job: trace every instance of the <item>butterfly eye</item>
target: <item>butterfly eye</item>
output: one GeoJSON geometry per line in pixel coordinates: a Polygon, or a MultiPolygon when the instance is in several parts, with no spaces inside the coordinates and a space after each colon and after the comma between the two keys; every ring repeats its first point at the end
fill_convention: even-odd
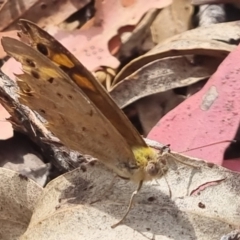
{"type": "Polygon", "coordinates": [[[42,53],[43,55],[47,56],[48,54],[48,50],[46,46],[44,44],[38,43],[37,46],[38,51],[42,53]]]}
{"type": "Polygon", "coordinates": [[[26,59],[26,62],[29,66],[34,68],[35,66],[34,60],[33,62],[31,59],[26,59]]]}

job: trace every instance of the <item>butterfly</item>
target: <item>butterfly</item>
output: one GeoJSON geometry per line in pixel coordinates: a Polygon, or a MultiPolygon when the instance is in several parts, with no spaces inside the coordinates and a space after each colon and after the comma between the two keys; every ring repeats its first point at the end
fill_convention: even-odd
{"type": "Polygon", "coordinates": [[[54,134],[66,147],[95,157],[118,175],[123,178],[132,180],[138,184],[137,190],[132,194],[128,208],[126,213],[120,221],[112,226],[115,227],[121,223],[126,217],[132,206],[133,197],[140,191],[143,182],[162,177],[167,172],[168,167],[166,162],[159,152],[148,146],[144,140],[121,110],[102,86],[90,72],[64,47],[55,39],[45,31],[30,21],[24,20],[20,20],[20,26],[21,30],[20,35],[24,39],[28,38],[30,46],[18,40],[7,37],[1,39],[4,50],[22,64],[23,74],[17,75],[17,80],[20,90],[20,102],[37,112],[47,121],[46,128],[54,134]]]}

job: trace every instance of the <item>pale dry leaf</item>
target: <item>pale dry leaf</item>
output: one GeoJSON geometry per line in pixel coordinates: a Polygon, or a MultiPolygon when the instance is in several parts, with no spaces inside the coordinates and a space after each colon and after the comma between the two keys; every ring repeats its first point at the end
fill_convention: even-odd
{"type": "Polygon", "coordinates": [[[173,0],[173,3],[165,8],[161,11],[153,22],[151,26],[151,31],[153,40],[156,44],[168,38],[186,31],[192,28],[192,23],[191,25],[194,9],[191,3],[191,0],[173,0]],[[161,24],[164,22],[166,24],[161,24]]]}
{"type": "Polygon", "coordinates": [[[161,92],[162,92],[179,87],[187,86],[204,79],[214,73],[219,63],[218,59],[210,65],[204,61],[200,64],[194,64],[190,62],[187,57],[181,56],[177,57],[171,57],[157,60],[153,61],[146,65],[141,68],[114,86],[110,92],[110,94],[121,109],[132,103],[144,97],[161,92]]]}
{"type": "Polygon", "coordinates": [[[33,181],[22,176],[18,173],[4,168],[0,168],[0,226],[0,239],[9,240],[17,240],[24,233],[27,228],[35,206],[35,204],[42,192],[42,188],[33,181]]]}
{"type": "Polygon", "coordinates": [[[62,240],[89,239],[125,239],[163,239],[183,239],[199,239],[203,240],[218,239],[223,235],[237,228],[240,223],[239,205],[240,175],[224,168],[185,157],[178,154],[165,156],[171,170],[165,175],[172,192],[172,198],[169,197],[169,190],[164,178],[145,184],[135,200],[134,206],[123,225],[111,230],[110,226],[120,219],[127,207],[130,196],[136,187],[133,183],[122,179],[115,179],[113,187],[108,187],[113,179],[113,174],[99,163],[94,166],[89,165],[83,170],[77,169],[61,176],[49,183],[37,204],[28,229],[21,239],[49,240],[54,239],[62,240]],[[190,167],[174,161],[173,156],[187,163],[194,164],[198,169],[190,167]],[[100,200],[92,204],[90,202],[100,200]]]}
{"type": "Polygon", "coordinates": [[[236,47],[227,43],[232,39],[236,40],[240,38],[240,21],[235,22],[224,23],[216,24],[211,26],[201,27],[191,30],[185,32],[168,39],[165,41],[159,44],[150,51],[144,55],[137,58],[133,60],[129,63],[119,72],[114,81],[114,84],[119,81],[123,79],[144,65],[150,62],[163,57],[172,56],[182,55],[187,54],[198,54],[202,55],[224,57],[231,51],[236,47]]]}

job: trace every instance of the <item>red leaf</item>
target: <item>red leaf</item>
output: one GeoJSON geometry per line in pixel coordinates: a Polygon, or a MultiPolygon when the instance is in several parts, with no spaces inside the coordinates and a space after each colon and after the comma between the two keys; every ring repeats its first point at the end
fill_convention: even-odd
{"type": "MultiPolygon", "coordinates": [[[[219,67],[217,71],[200,91],[185,101],[165,116],[160,121],[152,130],[149,134],[148,138],[153,139],[165,144],[170,144],[172,150],[179,152],[189,149],[209,144],[223,140],[233,140],[239,126],[240,118],[240,80],[240,47],[239,47],[229,55],[219,67]]],[[[187,152],[186,155],[200,158],[215,163],[222,164],[224,152],[229,143],[223,143],[187,152]]]]}
{"type": "Polygon", "coordinates": [[[80,30],[72,31],[71,33],[57,30],[57,32],[53,33],[54,30],[49,29],[56,39],[57,39],[70,51],[91,71],[95,70],[100,66],[108,66],[114,68],[118,67],[119,61],[115,57],[110,54],[108,43],[113,37],[119,34],[118,30],[124,26],[135,26],[146,12],[153,8],[162,8],[171,4],[172,0],[148,0],[147,5],[145,0],[127,1],[122,2],[119,0],[116,1],[112,0],[106,1],[97,1],[97,12],[95,16],[95,25],[91,26],[90,22],[80,30]]]}
{"type": "Polygon", "coordinates": [[[10,114],[3,108],[1,104],[0,105],[0,140],[4,140],[12,137],[13,135],[13,130],[10,122],[5,121],[6,118],[10,117],[10,114]]]}

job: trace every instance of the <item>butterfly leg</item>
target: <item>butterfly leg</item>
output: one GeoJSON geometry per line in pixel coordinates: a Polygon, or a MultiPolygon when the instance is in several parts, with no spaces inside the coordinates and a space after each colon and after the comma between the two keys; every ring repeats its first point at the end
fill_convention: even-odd
{"type": "Polygon", "coordinates": [[[134,198],[139,192],[141,189],[143,182],[144,181],[140,181],[136,190],[132,193],[129,203],[128,208],[125,214],[120,221],[119,221],[115,224],[110,227],[113,228],[114,228],[121,224],[125,219],[129,213],[132,207],[134,198]]]}
{"type": "MultiPolygon", "coordinates": [[[[169,193],[169,198],[173,197],[172,196],[172,192],[168,181],[165,175],[163,175],[163,176],[168,187],[169,193]]],[[[158,181],[157,180],[156,178],[155,180],[158,185],[160,185],[158,181]]]]}

